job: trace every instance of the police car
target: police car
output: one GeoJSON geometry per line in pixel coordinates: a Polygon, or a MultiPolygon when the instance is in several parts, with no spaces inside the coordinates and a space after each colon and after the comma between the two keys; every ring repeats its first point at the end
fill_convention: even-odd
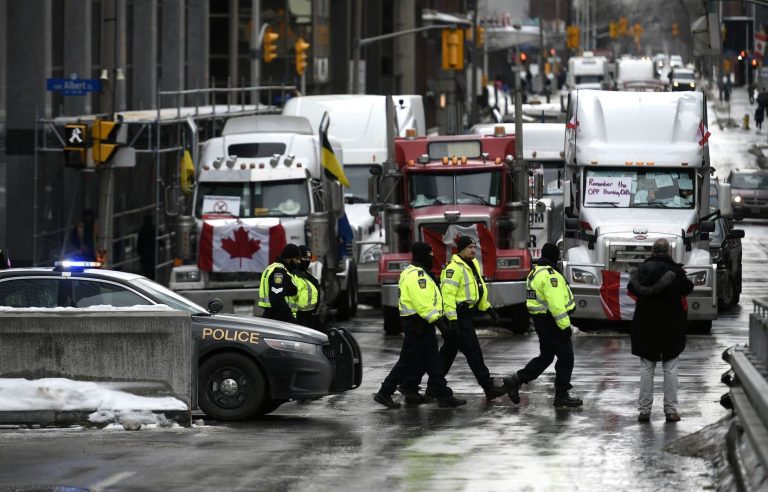
{"type": "Polygon", "coordinates": [[[328,335],[296,325],[248,316],[216,314],[224,307],[219,299],[211,299],[207,310],[159,284],[137,274],[99,269],[96,262],[58,262],[54,268],[17,268],[0,271],[0,306],[23,308],[87,307],[101,305],[124,307],[139,305],[165,305],[191,314],[193,335],[198,341],[198,406],[208,417],[218,420],[238,420],[270,413],[287,401],[313,399],[359,387],[362,380],[362,361],[358,344],[350,333],[340,328],[330,330],[328,335]]]}

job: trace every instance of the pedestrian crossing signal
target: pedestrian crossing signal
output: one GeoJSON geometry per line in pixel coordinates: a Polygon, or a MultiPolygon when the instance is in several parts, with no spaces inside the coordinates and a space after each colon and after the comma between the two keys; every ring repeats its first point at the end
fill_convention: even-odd
{"type": "Polygon", "coordinates": [[[92,156],[94,164],[105,164],[112,158],[117,151],[118,145],[115,140],[119,124],[113,121],[99,120],[95,120],[92,126],[91,133],[93,142],[92,149],[92,156]]]}
{"type": "Polygon", "coordinates": [[[86,166],[87,160],[87,144],[88,126],[85,124],[69,124],[65,126],[64,140],[65,144],[64,149],[65,166],[68,167],[82,168],[86,166]]]}

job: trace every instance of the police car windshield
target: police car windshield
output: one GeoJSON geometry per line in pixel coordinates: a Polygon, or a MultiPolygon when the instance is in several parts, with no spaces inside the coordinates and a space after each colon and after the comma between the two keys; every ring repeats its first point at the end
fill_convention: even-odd
{"type": "Polygon", "coordinates": [[[242,218],[259,217],[305,216],[309,214],[310,204],[307,184],[306,180],[281,180],[277,181],[253,182],[201,182],[198,189],[196,209],[196,215],[199,219],[203,215],[228,215],[242,218]]]}
{"type": "Polygon", "coordinates": [[[178,294],[155,282],[144,278],[139,278],[131,282],[151,296],[157,302],[168,306],[174,309],[191,313],[192,314],[209,314],[207,310],[178,294]]]}

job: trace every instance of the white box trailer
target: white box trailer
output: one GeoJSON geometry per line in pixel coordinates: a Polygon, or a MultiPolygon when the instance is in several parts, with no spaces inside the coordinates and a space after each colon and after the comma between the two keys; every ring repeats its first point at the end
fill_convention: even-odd
{"type": "MultiPolygon", "coordinates": [[[[694,290],[687,298],[688,317],[706,331],[717,314],[716,266],[711,262],[708,246],[708,233],[714,230],[709,209],[710,162],[706,126],[706,102],[701,92],[669,93],[614,92],[583,90],[572,92],[569,97],[568,118],[569,123],[565,138],[566,176],[564,197],[565,221],[563,268],[577,301],[575,319],[607,320],[630,319],[634,308],[626,293],[628,274],[649,256],[652,244],[659,238],[666,238],[672,247],[674,260],[682,264],[695,285],[694,290]]],[[[730,189],[720,189],[719,204],[721,214],[730,214],[730,189]]]]}

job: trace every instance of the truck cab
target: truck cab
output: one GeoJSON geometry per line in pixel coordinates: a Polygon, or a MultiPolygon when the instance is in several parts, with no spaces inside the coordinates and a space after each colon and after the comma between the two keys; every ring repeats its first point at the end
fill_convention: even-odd
{"type": "MultiPolygon", "coordinates": [[[[169,286],[194,301],[207,303],[210,297],[221,298],[225,312],[256,314],[260,278],[264,268],[277,257],[285,243],[307,244],[320,259],[312,263],[311,271],[317,279],[330,281],[324,270],[339,271],[342,295],[356,304],[356,294],[347,295],[348,289],[354,289],[354,266],[333,251],[325,259],[321,253],[336,248],[336,237],[317,229],[318,223],[327,227],[331,225],[320,216],[333,208],[333,193],[319,193],[321,185],[320,141],[306,118],[282,116],[247,116],[228,120],[220,137],[208,140],[203,145],[193,197],[191,239],[197,246],[195,254],[186,264],[173,268],[169,286]],[[268,250],[260,265],[243,267],[243,261],[218,267],[205,259],[206,254],[215,256],[219,245],[216,240],[205,242],[204,232],[215,235],[217,228],[241,224],[251,231],[261,231],[262,235],[248,258],[254,258],[258,250],[268,250]]],[[[336,143],[334,151],[338,159],[342,159],[342,151],[336,143]]],[[[338,200],[340,208],[340,189],[336,186],[338,200]]],[[[247,236],[246,244],[251,242],[255,237],[247,236]]],[[[338,293],[338,289],[331,288],[330,293],[338,293]]]]}
{"type": "Polygon", "coordinates": [[[607,60],[604,56],[594,56],[592,52],[586,51],[583,56],[571,57],[568,63],[567,84],[570,89],[601,89],[606,76],[605,67],[607,60]]]}
{"type": "MultiPolygon", "coordinates": [[[[635,305],[626,297],[626,283],[630,272],[648,257],[655,239],[666,238],[672,247],[674,261],[681,263],[694,284],[694,291],[687,298],[688,318],[707,331],[717,314],[717,270],[710,257],[708,235],[714,228],[709,209],[710,166],[705,98],[702,93],[644,93],[573,91],[569,97],[568,120],[572,122],[565,137],[566,177],[564,195],[565,217],[563,267],[577,302],[574,318],[600,320],[631,319],[635,305]]],[[[730,193],[723,188],[718,199],[722,210],[729,209],[730,193]]]]}
{"type": "Polygon", "coordinates": [[[411,261],[409,250],[413,241],[424,241],[432,245],[435,256],[434,274],[439,275],[441,269],[455,252],[455,239],[461,235],[473,236],[479,246],[478,259],[489,290],[489,300],[502,316],[511,318],[511,328],[515,331],[528,331],[528,318],[525,303],[525,279],[531,267],[530,253],[526,247],[528,236],[526,171],[514,167],[515,138],[502,132],[491,136],[469,135],[446,137],[411,137],[395,139],[396,166],[389,173],[387,169],[379,183],[374,185],[382,202],[373,205],[373,213],[383,213],[387,232],[387,244],[379,262],[379,280],[381,284],[385,329],[388,334],[400,332],[397,283],[400,274],[411,261]]]}

